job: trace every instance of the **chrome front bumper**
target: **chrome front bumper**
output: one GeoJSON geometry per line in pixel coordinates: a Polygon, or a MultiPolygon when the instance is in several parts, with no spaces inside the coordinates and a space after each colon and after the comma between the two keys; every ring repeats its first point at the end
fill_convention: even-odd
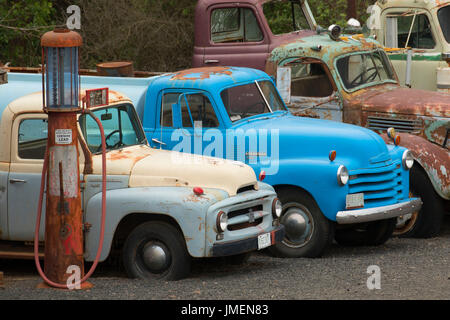
{"type": "Polygon", "coordinates": [[[409,201],[387,206],[365,209],[346,211],[339,211],[337,214],[337,224],[347,224],[362,223],[393,218],[404,215],[410,214],[416,212],[420,210],[422,206],[422,201],[419,199],[414,199],[409,201]]]}

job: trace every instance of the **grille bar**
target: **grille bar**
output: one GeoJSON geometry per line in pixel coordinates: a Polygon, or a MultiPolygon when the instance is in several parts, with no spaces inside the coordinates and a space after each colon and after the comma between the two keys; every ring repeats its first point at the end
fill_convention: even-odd
{"type": "Polygon", "coordinates": [[[368,128],[374,130],[386,130],[391,127],[395,128],[398,132],[416,132],[422,130],[423,125],[421,120],[397,119],[378,117],[368,116],[368,128]]]}

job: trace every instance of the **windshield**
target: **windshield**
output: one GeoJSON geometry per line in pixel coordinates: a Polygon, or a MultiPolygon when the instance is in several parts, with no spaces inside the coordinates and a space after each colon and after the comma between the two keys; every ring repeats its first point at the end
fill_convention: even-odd
{"type": "Polygon", "coordinates": [[[337,68],[344,86],[348,91],[360,87],[374,85],[386,82],[396,82],[395,76],[387,57],[383,51],[376,51],[374,52],[355,54],[343,57],[337,60],[337,68]]]}
{"type": "Polygon", "coordinates": [[[438,16],[441,28],[445,38],[448,43],[450,43],[450,5],[439,9],[438,14],[438,16]]]}
{"type": "Polygon", "coordinates": [[[310,29],[310,26],[299,1],[292,1],[277,2],[273,1],[264,3],[263,8],[264,14],[266,18],[272,33],[276,35],[288,33],[295,31],[301,30],[310,29]]]}
{"type": "Polygon", "coordinates": [[[236,86],[222,91],[221,96],[223,102],[231,121],[234,122],[252,116],[279,111],[286,111],[284,104],[278,92],[270,81],[256,81],[253,83],[236,86]]]}
{"type": "MultiPolygon", "coordinates": [[[[138,120],[133,106],[128,104],[126,105],[117,105],[96,110],[92,112],[101,122],[104,129],[107,150],[112,150],[128,146],[145,143],[145,136],[138,120]]],[[[101,137],[100,130],[95,120],[89,114],[82,114],[79,119],[81,130],[89,149],[93,153],[101,152],[101,137]]]]}

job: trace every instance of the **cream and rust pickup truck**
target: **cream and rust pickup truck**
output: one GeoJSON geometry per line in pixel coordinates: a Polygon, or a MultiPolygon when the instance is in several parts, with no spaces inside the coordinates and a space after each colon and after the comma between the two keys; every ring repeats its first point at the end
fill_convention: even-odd
{"type": "MultiPolygon", "coordinates": [[[[107,199],[105,235],[101,261],[120,249],[127,274],[132,277],[145,278],[179,279],[189,275],[191,258],[227,256],[231,263],[242,262],[249,252],[271,246],[284,237],[284,227],[279,224],[277,214],[281,213],[280,204],[272,187],[257,180],[254,171],[244,163],[206,157],[184,155],[181,162],[174,152],[150,148],[131,100],[117,92],[110,91],[109,105],[92,109],[93,113],[101,120],[105,129],[107,148],[107,199]]],[[[0,258],[29,258],[32,250],[26,250],[33,240],[42,167],[47,137],[47,116],[42,110],[42,96],[40,92],[16,95],[27,90],[27,75],[15,74],[10,76],[9,83],[0,85],[0,258]]],[[[85,250],[85,261],[94,260],[99,240],[101,217],[101,159],[99,130],[94,121],[89,115],[80,115],[79,120],[80,141],[79,146],[85,250]]],[[[39,240],[44,240],[44,224],[42,220],[39,240]]]]}

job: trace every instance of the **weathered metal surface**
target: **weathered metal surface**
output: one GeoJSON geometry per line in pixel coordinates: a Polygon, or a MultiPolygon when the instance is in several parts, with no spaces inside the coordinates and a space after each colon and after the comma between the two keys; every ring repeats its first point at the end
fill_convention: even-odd
{"type": "Polygon", "coordinates": [[[78,157],[77,147],[78,141],[77,113],[66,113],[50,112],[48,124],[49,155],[49,163],[47,181],[47,194],[45,224],[45,272],[48,278],[57,283],[65,284],[69,275],[65,272],[70,265],[79,265],[82,274],[84,274],[82,215],[78,157]],[[67,139],[60,138],[58,132],[63,129],[67,131],[67,139]]]}
{"type": "Polygon", "coordinates": [[[97,74],[100,76],[106,76],[127,77],[134,77],[133,63],[129,61],[125,61],[127,62],[108,62],[97,64],[97,74]]]}
{"type": "Polygon", "coordinates": [[[176,73],[172,76],[171,80],[200,80],[209,79],[213,75],[228,75],[228,76],[232,75],[232,70],[228,67],[210,67],[208,68],[201,68],[189,69],[181,71],[176,73]]]}
{"type": "MultiPolygon", "coordinates": [[[[421,137],[405,133],[398,133],[401,138],[401,145],[411,150],[416,160],[426,171],[432,183],[439,195],[445,199],[450,200],[450,153],[449,149],[444,149],[435,144],[433,144],[421,137]]],[[[387,144],[392,144],[392,140],[385,134],[380,134],[387,144]]]]}
{"type": "Polygon", "coordinates": [[[78,33],[74,31],[70,31],[69,29],[55,29],[44,34],[41,39],[41,47],[78,47],[82,46],[83,42],[82,37],[78,33]]]}

